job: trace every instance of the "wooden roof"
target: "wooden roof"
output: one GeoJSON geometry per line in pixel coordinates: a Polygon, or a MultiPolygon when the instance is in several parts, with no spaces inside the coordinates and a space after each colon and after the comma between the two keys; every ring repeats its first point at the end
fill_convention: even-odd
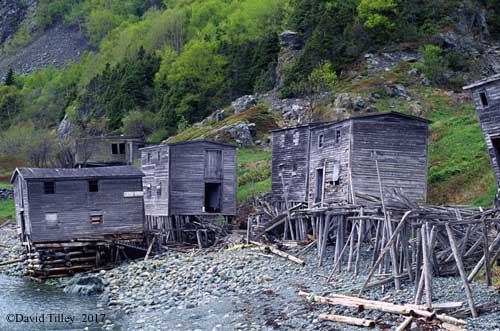
{"type": "Polygon", "coordinates": [[[192,144],[199,144],[206,143],[218,145],[227,147],[236,148],[237,146],[227,143],[219,142],[211,140],[205,139],[200,139],[196,140],[190,140],[173,143],[163,143],[156,145],[152,146],[148,146],[140,149],[141,150],[155,149],[156,148],[166,146],[174,146],[192,144]]]}
{"type": "Polygon", "coordinates": [[[479,87],[496,81],[500,80],[500,74],[496,74],[496,75],[491,76],[477,81],[469,85],[463,87],[463,90],[467,90],[479,87]]]}
{"type": "Polygon", "coordinates": [[[67,179],[100,178],[105,178],[128,177],[128,178],[139,177],[139,178],[144,176],[143,172],[137,168],[132,166],[112,166],[108,167],[84,168],[17,168],[12,175],[11,181],[12,183],[18,174],[24,179],[28,181],[32,180],[47,179],[67,179]]]}
{"type": "Polygon", "coordinates": [[[308,128],[313,129],[321,127],[338,124],[344,122],[352,120],[357,120],[370,118],[384,116],[391,116],[404,118],[406,119],[419,121],[427,123],[431,123],[431,121],[427,119],[421,117],[415,116],[393,111],[389,112],[384,112],[355,116],[335,121],[327,122],[319,122],[307,124],[291,126],[272,130],[270,132],[274,132],[292,129],[310,127],[308,128]]]}

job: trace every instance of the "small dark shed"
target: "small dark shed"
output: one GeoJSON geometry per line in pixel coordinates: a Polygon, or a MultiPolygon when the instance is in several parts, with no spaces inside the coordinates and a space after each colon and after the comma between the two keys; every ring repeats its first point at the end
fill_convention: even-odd
{"type": "Polygon", "coordinates": [[[149,145],[142,138],[121,136],[105,136],[101,137],[91,137],[78,139],[75,143],[75,167],[96,167],[107,166],[130,165],[139,165],[140,157],[140,153],[139,149],[149,145]]]}
{"type": "Polygon", "coordinates": [[[498,187],[500,187],[500,74],[499,74],[478,81],[470,85],[464,87],[464,90],[470,90],[472,94],[481,127],[489,154],[491,163],[498,187]]]}
{"type": "Polygon", "coordinates": [[[427,193],[427,168],[428,120],[395,112],[388,112],[355,117],[334,122],[315,124],[273,131],[272,190],[273,202],[282,206],[286,196],[289,205],[300,202],[306,203],[311,207],[333,204],[359,202],[361,198],[356,198],[356,192],[379,196],[380,192],[377,162],[384,194],[393,189],[401,189],[409,198],[425,202],[427,193]]]}
{"type": "Polygon", "coordinates": [[[18,168],[14,171],[11,181],[14,187],[14,194],[16,209],[16,219],[18,226],[18,232],[23,242],[37,243],[52,242],[63,242],[77,239],[102,238],[110,237],[117,238],[121,235],[142,234],[144,214],[142,195],[142,181],[143,173],[137,168],[130,166],[71,169],[18,168]]]}
{"type": "Polygon", "coordinates": [[[236,212],[236,147],[232,145],[205,140],[198,140],[154,146],[142,149],[142,169],[145,174],[144,181],[144,195],[146,219],[153,222],[162,217],[175,216],[234,216],[236,212]]]}

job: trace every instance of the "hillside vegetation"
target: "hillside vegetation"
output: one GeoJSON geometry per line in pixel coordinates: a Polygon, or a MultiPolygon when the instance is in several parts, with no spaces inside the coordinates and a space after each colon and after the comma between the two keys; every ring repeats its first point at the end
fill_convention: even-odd
{"type": "MultiPolygon", "coordinates": [[[[276,113],[264,102],[243,113],[229,115],[221,121],[193,125],[242,95],[267,92],[273,88],[279,97],[309,98],[312,92],[329,92],[331,100],[314,108],[314,120],[333,119],[339,116],[328,106],[339,92],[355,93],[367,99],[375,93],[380,96],[372,102],[378,111],[398,110],[423,116],[433,121],[430,151],[429,200],[433,203],[464,203],[489,204],[496,189],[472,103],[459,91],[462,85],[487,73],[486,46],[497,42],[500,36],[500,9],[493,0],[377,0],[147,0],[40,0],[35,12],[36,30],[20,29],[12,41],[2,46],[2,52],[15,52],[18,47],[29,42],[34,33],[59,25],[78,26],[96,51],[83,53],[78,63],[70,63],[63,69],[48,67],[23,77],[11,71],[0,88],[0,159],[33,166],[67,166],[72,139],[83,135],[120,134],[143,136],[152,142],[174,141],[204,137],[228,138],[220,129],[239,122],[256,123],[258,140],[264,145],[239,150],[239,201],[245,201],[254,193],[269,189],[270,153],[265,145],[268,129],[284,123],[281,114],[276,113]],[[410,51],[418,54],[416,61],[377,71],[363,67],[367,53],[375,53],[410,51]],[[280,55],[279,34],[286,30],[298,31],[302,44],[298,60],[283,67],[284,77],[277,77],[278,59],[280,55]],[[411,102],[384,93],[384,84],[402,84],[411,95],[411,102]],[[57,127],[64,118],[70,129],[57,132],[57,127]],[[314,84],[327,77],[332,84],[314,84]],[[413,69],[419,71],[419,77],[408,73],[413,69]]],[[[12,165],[1,167],[3,181],[12,165]]]]}

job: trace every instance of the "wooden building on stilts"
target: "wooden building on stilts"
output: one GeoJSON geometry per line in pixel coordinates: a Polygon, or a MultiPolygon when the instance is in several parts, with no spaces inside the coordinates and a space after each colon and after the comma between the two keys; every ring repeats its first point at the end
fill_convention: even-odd
{"type": "Polygon", "coordinates": [[[115,242],[143,243],[144,217],[142,182],[143,173],[137,168],[130,166],[115,166],[115,167],[59,169],[19,168],[14,171],[11,181],[14,189],[18,234],[27,252],[28,272],[33,276],[41,278],[59,277],[77,272],[93,270],[106,263],[114,261],[119,253],[115,242]]]}
{"type": "Polygon", "coordinates": [[[198,140],[152,146],[142,149],[142,169],[145,175],[143,179],[146,226],[146,232],[158,238],[157,244],[163,245],[172,242],[192,241],[193,236],[200,246],[208,245],[208,239],[206,231],[189,227],[194,221],[199,222],[210,221],[222,221],[226,222],[236,215],[236,147],[232,145],[205,140],[198,140]]]}
{"type": "Polygon", "coordinates": [[[388,112],[354,117],[334,122],[312,124],[280,129],[272,131],[272,202],[281,211],[300,203],[310,208],[325,207],[332,205],[352,204],[363,198],[363,194],[380,196],[379,176],[383,184],[384,194],[396,188],[413,201],[425,201],[427,196],[428,138],[429,120],[396,112],[388,112]]]}

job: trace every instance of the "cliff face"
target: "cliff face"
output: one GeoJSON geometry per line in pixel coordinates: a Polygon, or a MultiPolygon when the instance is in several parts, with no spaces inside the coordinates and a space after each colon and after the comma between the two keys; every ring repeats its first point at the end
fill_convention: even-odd
{"type": "MultiPolygon", "coordinates": [[[[2,0],[0,3],[0,47],[11,42],[15,34],[16,34],[26,18],[35,12],[38,2],[37,0],[15,1],[17,0],[2,0]]],[[[31,28],[35,28],[33,24],[31,28]]]]}
{"type": "Polygon", "coordinates": [[[52,64],[55,68],[60,68],[70,61],[78,61],[83,51],[90,49],[84,36],[81,30],[76,27],[66,25],[59,23],[45,31],[41,31],[37,28],[35,15],[38,2],[37,0],[27,0],[23,1],[9,0],[2,0],[0,3],[0,81],[3,80],[9,69],[12,68],[18,75],[26,75],[34,71],[38,68],[42,68],[52,64]],[[20,46],[12,45],[14,38],[21,30],[29,38],[28,42],[20,46]]]}

